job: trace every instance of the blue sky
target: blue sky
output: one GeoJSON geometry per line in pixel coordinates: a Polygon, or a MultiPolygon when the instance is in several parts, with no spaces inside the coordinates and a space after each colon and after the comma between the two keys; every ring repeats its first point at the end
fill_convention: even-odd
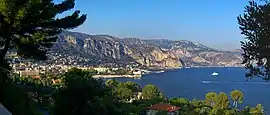
{"type": "Polygon", "coordinates": [[[76,5],[75,9],[80,9],[82,13],[87,13],[87,20],[84,25],[74,30],[77,31],[92,34],[107,34],[120,37],[138,37],[144,39],[160,39],[158,38],[176,40],[189,40],[199,42],[208,46],[220,49],[231,49],[240,48],[240,41],[245,39],[240,34],[236,18],[238,15],[242,14],[244,10],[244,6],[248,4],[248,0],[175,0],[76,0],[76,5]]]}

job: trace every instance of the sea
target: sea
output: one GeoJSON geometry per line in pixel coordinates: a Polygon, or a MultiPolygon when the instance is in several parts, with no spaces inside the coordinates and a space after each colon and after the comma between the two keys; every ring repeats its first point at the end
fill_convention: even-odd
{"type": "Polygon", "coordinates": [[[132,81],[137,83],[143,87],[148,84],[152,84],[157,86],[165,95],[165,96],[169,98],[174,97],[178,97],[185,98],[190,100],[194,99],[198,99],[202,100],[205,98],[205,94],[209,92],[214,92],[218,93],[221,92],[225,92],[229,96],[231,91],[236,90],[241,90],[244,94],[244,98],[243,103],[239,106],[242,108],[245,106],[249,106],[254,107],[258,104],[262,104],[266,112],[270,111],[270,82],[265,81],[258,78],[253,78],[250,80],[245,77],[247,71],[245,68],[237,67],[221,67],[217,68],[188,68],[167,70],[162,73],[155,73],[143,75],[143,77],[139,79],[127,78],[116,78],[117,80],[124,81],[132,81]],[[215,76],[211,75],[214,71],[220,75],[215,76]]]}

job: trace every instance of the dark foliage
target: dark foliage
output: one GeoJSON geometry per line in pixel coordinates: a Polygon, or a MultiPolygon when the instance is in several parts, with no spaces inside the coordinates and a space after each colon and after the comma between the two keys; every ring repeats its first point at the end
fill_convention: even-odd
{"type": "Polygon", "coordinates": [[[63,29],[72,29],[77,27],[82,24],[86,19],[86,15],[79,16],[80,11],[76,10],[74,13],[63,18],[56,18],[57,15],[74,8],[75,0],[65,0],[59,4],[55,4],[52,0],[1,0],[0,5],[0,36],[1,40],[0,47],[4,47],[0,52],[0,59],[1,65],[6,54],[9,49],[17,49],[18,53],[22,56],[30,58],[41,59],[46,59],[46,52],[53,44],[56,41],[57,37],[56,35],[62,32],[63,29]]]}
{"type": "Polygon", "coordinates": [[[73,68],[68,72],[65,75],[65,83],[63,88],[59,89],[55,96],[55,101],[54,106],[51,112],[55,115],[67,114],[72,115],[112,115],[117,113],[117,112],[114,106],[114,99],[110,92],[110,91],[101,80],[97,80],[91,77],[91,73],[81,70],[73,68]]]}
{"type": "Polygon", "coordinates": [[[27,93],[24,89],[17,85],[12,82],[13,81],[11,78],[10,69],[8,64],[5,60],[4,62],[4,65],[0,66],[0,101],[12,114],[17,115],[34,115],[38,114],[37,109],[33,104],[29,98],[27,93]]]}
{"type": "Polygon", "coordinates": [[[59,4],[55,4],[53,0],[0,0],[0,86],[1,94],[0,101],[12,114],[19,115],[30,115],[35,114],[30,101],[28,97],[28,93],[22,87],[14,83],[12,79],[10,79],[10,69],[8,63],[4,60],[8,50],[16,50],[18,54],[24,57],[38,59],[46,59],[46,54],[47,50],[51,47],[56,40],[59,33],[66,29],[72,29],[77,27],[84,23],[86,19],[86,15],[79,16],[80,11],[78,9],[72,14],[62,18],[56,18],[56,16],[66,11],[68,11],[74,8],[75,2],[74,0],[65,0],[59,4]]]}
{"type": "Polygon", "coordinates": [[[244,59],[243,63],[244,63],[246,68],[250,70],[250,71],[246,76],[248,77],[257,76],[261,77],[265,79],[269,79],[270,77],[270,60],[269,62],[270,56],[270,25],[270,3],[268,2],[264,2],[263,4],[259,4],[254,1],[250,1],[248,5],[245,7],[245,11],[243,15],[241,15],[237,18],[238,20],[239,27],[246,40],[241,42],[242,48],[244,51],[243,55],[244,59]]]}

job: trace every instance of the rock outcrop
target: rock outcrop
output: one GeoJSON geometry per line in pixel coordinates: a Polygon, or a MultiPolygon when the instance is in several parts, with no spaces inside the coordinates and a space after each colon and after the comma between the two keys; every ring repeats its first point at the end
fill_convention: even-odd
{"type": "MultiPolygon", "coordinates": [[[[136,38],[123,38],[123,39],[107,35],[91,35],[80,33],[66,31],[59,35],[58,40],[53,47],[50,53],[60,55],[70,56],[77,57],[73,59],[82,59],[82,63],[89,65],[103,65],[109,64],[113,66],[118,65],[129,65],[129,64],[148,67],[173,68],[177,67],[190,66],[243,66],[240,64],[242,61],[241,50],[229,51],[222,51],[208,47],[199,43],[185,40],[174,41],[170,40],[163,39],[147,40],[143,40],[136,38]]],[[[60,56],[51,55],[53,60],[60,56]]]]}
{"type": "Polygon", "coordinates": [[[147,67],[152,67],[171,68],[180,67],[183,65],[179,59],[173,52],[164,50],[156,45],[150,44],[142,40],[135,38],[128,38],[122,39],[111,36],[105,35],[91,35],[80,33],[66,31],[59,35],[59,39],[52,49],[50,53],[56,53],[65,55],[66,54],[76,56],[80,56],[84,58],[88,58],[90,64],[102,64],[111,63],[118,64],[120,63],[126,65],[126,64],[135,63],[147,67]]]}
{"type": "Polygon", "coordinates": [[[172,52],[176,55],[182,60],[183,60],[186,66],[242,66],[241,62],[242,62],[241,50],[227,51],[221,51],[216,49],[210,48],[206,46],[196,42],[193,42],[185,40],[176,41],[168,40],[147,40],[148,43],[155,45],[157,45],[172,52]]]}

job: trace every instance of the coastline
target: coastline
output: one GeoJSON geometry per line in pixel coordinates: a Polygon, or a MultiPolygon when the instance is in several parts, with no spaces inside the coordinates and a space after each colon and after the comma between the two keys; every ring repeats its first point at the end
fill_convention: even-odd
{"type": "Polygon", "coordinates": [[[164,71],[169,70],[181,69],[192,68],[241,68],[245,66],[243,65],[239,66],[192,66],[182,67],[184,66],[180,67],[151,67],[145,68],[146,70],[151,71],[157,71],[166,70],[164,71]]]}
{"type": "Polygon", "coordinates": [[[143,76],[141,75],[94,75],[91,77],[96,78],[139,78],[143,76]]]}
{"type": "Polygon", "coordinates": [[[240,66],[197,66],[195,67],[187,67],[171,68],[159,68],[159,69],[157,68],[153,69],[153,68],[145,70],[143,70],[147,72],[146,73],[139,75],[141,74],[133,75],[94,75],[91,77],[96,78],[140,78],[145,74],[160,73],[166,72],[168,70],[184,69],[197,68],[243,68],[240,66]]]}
{"type": "Polygon", "coordinates": [[[151,71],[156,71],[169,70],[182,69],[185,67],[149,67],[147,68],[146,69],[146,70],[151,71]]]}
{"type": "Polygon", "coordinates": [[[183,67],[186,68],[242,68],[245,66],[192,66],[190,67],[183,67]]]}

